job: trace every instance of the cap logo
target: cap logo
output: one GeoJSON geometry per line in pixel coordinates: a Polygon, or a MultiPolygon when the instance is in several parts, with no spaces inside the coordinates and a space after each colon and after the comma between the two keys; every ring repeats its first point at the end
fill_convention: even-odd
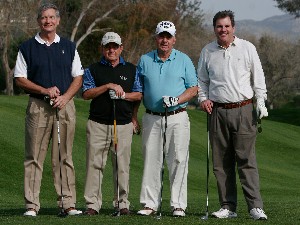
{"type": "Polygon", "coordinates": [[[115,39],[117,37],[113,36],[107,36],[107,39],[115,39]]]}
{"type": "Polygon", "coordinates": [[[162,23],[161,21],[160,26],[167,29],[173,26],[172,25],[172,24],[166,21],[163,22],[162,23]]]}

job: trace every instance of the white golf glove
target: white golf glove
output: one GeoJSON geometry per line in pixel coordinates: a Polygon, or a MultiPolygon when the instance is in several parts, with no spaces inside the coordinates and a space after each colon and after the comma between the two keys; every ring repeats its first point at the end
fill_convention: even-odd
{"type": "Polygon", "coordinates": [[[260,119],[264,117],[267,117],[268,116],[268,112],[266,106],[265,107],[265,102],[263,98],[259,98],[258,100],[257,98],[257,104],[256,109],[258,118],[260,119]]]}
{"type": "Polygon", "coordinates": [[[48,95],[44,97],[44,101],[50,104],[50,106],[53,106],[54,104],[54,99],[51,99],[48,95]]]}
{"type": "Polygon", "coordinates": [[[179,98],[177,97],[166,96],[162,96],[163,100],[163,107],[170,107],[178,105],[178,102],[179,98]]]}
{"type": "Polygon", "coordinates": [[[118,97],[120,96],[117,96],[115,91],[111,89],[109,91],[110,98],[113,99],[125,99],[125,92],[123,92],[122,96],[118,97]]]}

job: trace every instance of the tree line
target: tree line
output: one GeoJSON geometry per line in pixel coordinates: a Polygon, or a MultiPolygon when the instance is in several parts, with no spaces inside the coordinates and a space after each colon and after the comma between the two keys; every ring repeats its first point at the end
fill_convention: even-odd
{"type": "MultiPolygon", "coordinates": [[[[196,68],[201,49],[208,43],[215,39],[212,27],[207,28],[204,24],[205,13],[201,8],[201,0],[53,0],[60,10],[61,20],[58,29],[59,34],[75,42],[84,67],[100,59],[99,47],[103,34],[108,31],[114,31],[120,34],[124,45],[123,56],[128,61],[136,63],[141,55],[155,48],[153,36],[157,22],[164,20],[169,20],[175,23],[177,31],[177,36],[176,48],[190,56],[196,68]]],[[[22,93],[13,83],[13,74],[18,47],[21,42],[35,35],[39,30],[36,19],[39,5],[46,1],[40,0],[0,0],[0,53],[1,57],[0,78],[0,89],[3,94],[12,95],[22,93]]],[[[258,39],[248,34],[244,34],[242,38],[249,40],[257,47],[265,73],[268,92],[269,103],[277,107],[291,99],[300,88],[298,74],[300,69],[297,62],[300,51],[300,43],[290,43],[271,36],[266,35],[258,39]]]]}

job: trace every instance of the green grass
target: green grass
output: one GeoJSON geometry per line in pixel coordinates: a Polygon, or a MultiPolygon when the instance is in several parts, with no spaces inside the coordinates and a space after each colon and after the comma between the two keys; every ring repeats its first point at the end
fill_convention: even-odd
{"type": "MultiPolygon", "coordinates": [[[[136,211],[140,209],[139,198],[143,168],[143,164],[141,152],[141,136],[134,136],[132,151],[130,182],[130,196],[132,216],[115,218],[111,218],[112,208],[112,173],[110,160],[107,164],[103,182],[103,207],[98,216],[90,217],[85,216],[61,218],[56,217],[59,210],[56,206],[56,198],[51,173],[50,152],[47,157],[45,163],[40,197],[41,207],[38,217],[34,218],[24,218],[23,181],[24,135],[24,126],[25,112],[28,100],[28,96],[0,96],[0,200],[0,224],[130,224],[173,224],[258,224],[249,217],[243,195],[239,184],[237,219],[221,220],[210,218],[207,222],[199,219],[205,213],[206,199],[206,114],[197,110],[188,110],[191,122],[191,131],[190,154],[188,182],[188,201],[187,216],[183,218],[172,218],[169,203],[169,186],[167,170],[165,174],[163,200],[163,218],[159,221],[152,217],[142,217],[135,215],[136,211]]],[[[300,182],[299,176],[300,172],[300,153],[300,127],[293,124],[299,114],[292,110],[284,110],[284,120],[280,120],[280,114],[277,110],[273,115],[271,110],[268,119],[262,121],[263,133],[259,134],[257,140],[257,159],[259,165],[261,192],[269,219],[263,224],[300,224],[300,196],[299,192],[300,182]]],[[[85,175],[85,126],[88,116],[89,102],[81,99],[76,99],[77,116],[76,133],[74,145],[73,156],[76,173],[77,201],[77,207],[81,209],[86,208],[83,196],[85,175]]],[[[219,210],[216,181],[211,172],[209,183],[209,211],[219,210]]],[[[145,110],[140,109],[139,115],[140,119],[145,110]]]]}

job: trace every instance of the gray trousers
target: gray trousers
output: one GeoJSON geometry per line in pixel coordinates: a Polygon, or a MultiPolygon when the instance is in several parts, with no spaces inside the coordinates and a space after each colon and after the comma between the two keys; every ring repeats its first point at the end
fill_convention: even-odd
{"type": "Polygon", "coordinates": [[[253,109],[253,104],[249,104],[240,108],[224,109],[220,107],[214,107],[213,112],[210,118],[210,140],[212,148],[213,165],[213,169],[217,182],[219,196],[219,200],[221,207],[232,211],[236,211],[237,203],[237,197],[236,174],[235,167],[237,164],[237,169],[243,192],[249,210],[256,207],[264,208],[260,193],[259,184],[259,176],[257,166],[255,150],[256,134],[256,115],[253,109]]]}

